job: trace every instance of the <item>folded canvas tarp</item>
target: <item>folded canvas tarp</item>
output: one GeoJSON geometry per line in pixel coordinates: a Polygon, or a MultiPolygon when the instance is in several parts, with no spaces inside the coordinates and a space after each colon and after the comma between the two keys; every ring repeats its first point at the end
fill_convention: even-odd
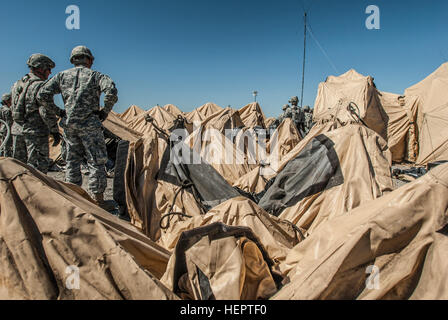
{"type": "Polygon", "coordinates": [[[250,228],[229,226],[218,222],[206,226],[183,232],[178,241],[166,274],[163,279],[167,286],[183,299],[194,300],[248,300],[267,299],[275,293],[280,285],[281,278],[273,274],[272,269],[273,262],[269,257],[258,238],[250,228]]]}
{"type": "Polygon", "coordinates": [[[326,221],[345,213],[368,201],[382,196],[393,189],[393,184],[391,176],[391,155],[386,143],[378,134],[362,125],[350,124],[328,132],[314,136],[303,148],[299,153],[288,162],[275,178],[272,184],[268,184],[266,192],[259,202],[259,206],[272,214],[289,221],[306,230],[310,233],[326,221]]]}
{"type": "Polygon", "coordinates": [[[414,96],[403,96],[386,92],[378,92],[381,104],[388,116],[387,137],[388,144],[392,155],[392,160],[396,162],[401,162],[405,160],[413,162],[415,159],[418,143],[416,133],[416,124],[418,101],[418,97],[414,96]]]}
{"type": "MultiPolygon", "coordinates": [[[[286,153],[282,152],[282,146],[278,146],[278,151],[271,150],[271,152],[265,161],[234,182],[234,186],[251,193],[258,193],[264,190],[268,181],[273,178],[285,167],[288,162],[296,157],[306,146],[312,139],[320,134],[333,130],[338,127],[338,123],[325,122],[325,123],[313,126],[309,133],[295,145],[293,149],[286,153]]],[[[286,119],[282,122],[281,126],[291,123],[290,119],[286,119]]],[[[288,150],[283,148],[284,151],[288,150]]]]}
{"type": "Polygon", "coordinates": [[[134,143],[130,143],[128,161],[125,176],[127,204],[132,223],[139,228],[152,239],[159,242],[168,248],[165,242],[164,234],[169,234],[172,227],[179,221],[185,220],[187,216],[191,217],[200,215],[212,207],[222,202],[239,195],[213,167],[202,159],[199,154],[194,154],[195,161],[188,162],[177,158],[181,156],[187,157],[187,152],[195,153],[183,142],[177,142],[178,146],[172,144],[153,129],[149,134],[134,143]]]}
{"type": "Polygon", "coordinates": [[[36,170],[12,159],[2,158],[0,164],[0,299],[176,299],[175,295],[158,280],[165,271],[169,256],[168,251],[157,245],[135,228],[111,215],[94,204],[86,192],[79,187],[54,180],[36,170]]]}
{"type": "Polygon", "coordinates": [[[261,128],[266,128],[265,121],[265,116],[261,108],[257,102],[253,102],[245,106],[238,110],[239,115],[242,121],[246,127],[252,128],[256,126],[263,127],[261,128]]]}
{"type": "Polygon", "coordinates": [[[410,95],[419,97],[417,123],[419,134],[419,153],[415,164],[422,165],[441,160],[448,160],[448,132],[447,128],[448,124],[448,62],[444,64],[422,81],[404,91],[406,96],[410,95]]]}
{"type": "Polygon", "coordinates": [[[329,76],[326,81],[319,84],[318,91],[314,106],[313,121],[319,123],[336,120],[343,124],[359,122],[358,117],[371,129],[375,131],[384,138],[387,138],[387,130],[388,118],[380,103],[377,90],[371,76],[363,76],[352,69],[340,76],[329,76]],[[350,103],[353,108],[353,112],[347,110],[350,103]]]}
{"type": "Polygon", "coordinates": [[[267,253],[274,263],[272,267],[278,272],[280,263],[284,262],[289,251],[293,247],[300,241],[304,240],[303,230],[297,228],[289,222],[269,214],[252,201],[245,197],[241,196],[236,196],[216,206],[203,215],[197,215],[177,222],[170,228],[170,232],[164,233],[164,246],[168,249],[174,249],[179,237],[182,232],[209,225],[217,222],[221,222],[229,226],[241,226],[250,228],[256,234],[267,253]]]}
{"type": "Polygon", "coordinates": [[[448,299],[448,262],[446,258],[448,247],[448,163],[433,169],[426,175],[374,201],[370,201],[340,217],[327,222],[318,230],[290,251],[283,268],[290,281],[272,298],[277,299],[416,299],[448,299]]]}
{"type": "Polygon", "coordinates": [[[113,110],[109,114],[107,119],[103,122],[103,126],[111,133],[117,137],[122,140],[129,141],[135,141],[139,139],[142,135],[142,134],[130,128],[128,123],[127,123],[117,114],[113,110]]]}

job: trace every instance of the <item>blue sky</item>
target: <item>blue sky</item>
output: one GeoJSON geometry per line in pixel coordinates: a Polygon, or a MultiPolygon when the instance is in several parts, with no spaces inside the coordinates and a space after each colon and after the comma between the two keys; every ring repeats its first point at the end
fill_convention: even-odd
{"type": "Polygon", "coordinates": [[[0,91],[6,92],[16,80],[27,73],[26,60],[33,53],[39,52],[49,55],[56,63],[55,73],[71,67],[68,57],[73,46],[82,44],[88,46],[96,57],[94,68],[113,77],[119,91],[119,101],[113,110],[121,112],[133,104],[147,109],[157,104],[173,103],[187,112],[207,102],[214,102],[224,107],[228,105],[238,109],[253,100],[252,91],[259,90],[258,100],[267,116],[277,115],[290,96],[296,95],[300,97],[303,48],[303,7],[309,8],[308,19],[316,38],[331,60],[333,67],[309,34],[308,41],[304,103],[313,106],[319,83],[329,75],[340,74],[352,68],[363,74],[373,76],[379,90],[398,93],[421,80],[448,59],[448,1],[355,0],[351,1],[321,0],[280,0],[276,1],[246,0],[171,0],[119,1],[109,0],[71,1],[57,0],[29,1],[18,0],[10,2],[0,13],[0,31],[3,42],[1,53],[0,91]],[[369,30],[365,27],[366,7],[372,4],[380,8],[381,30],[369,30]],[[80,8],[80,30],[66,30],[66,7],[73,4],[80,8]]]}

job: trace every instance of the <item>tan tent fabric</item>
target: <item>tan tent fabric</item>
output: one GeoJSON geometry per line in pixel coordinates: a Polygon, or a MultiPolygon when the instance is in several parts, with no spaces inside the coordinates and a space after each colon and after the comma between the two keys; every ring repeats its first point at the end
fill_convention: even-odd
{"type": "Polygon", "coordinates": [[[419,154],[416,163],[422,165],[432,162],[442,160],[448,160],[448,130],[446,130],[448,123],[448,63],[445,63],[426,78],[417,84],[405,90],[406,95],[420,96],[417,125],[419,132],[419,154]]]}
{"type": "Polygon", "coordinates": [[[183,115],[183,113],[177,106],[170,104],[166,104],[168,105],[163,106],[164,109],[170,113],[177,117],[179,115],[183,115]]]}
{"type": "Polygon", "coordinates": [[[388,121],[387,115],[382,108],[380,103],[375,85],[371,76],[363,76],[352,69],[339,77],[333,76],[329,76],[326,81],[319,84],[318,93],[316,98],[314,107],[313,120],[318,123],[337,119],[343,124],[355,122],[359,120],[354,115],[347,110],[349,103],[353,102],[359,107],[359,115],[367,125],[371,129],[380,134],[383,138],[387,137],[386,129],[388,121]]]}
{"type": "Polygon", "coordinates": [[[246,192],[252,193],[253,192],[258,193],[262,192],[265,188],[267,180],[263,175],[262,171],[262,167],[258,166],[239,178],[234,182],[233,186],[238,188],[246,192]]]}
{"type": "Polygon", "coordinates": [[[194,110],[186,115],[186,119],[191,122],[201,122],[207,118],[221,111],[222,111],[223,108],[213,103],[209,102],[194,110]]]}
{"type": "Polygon", "coordinates": [[[284,269],[291,281],[275,295],[274,299],[448,299],[448,263],[446,259],[446,252],[448,245],[446,225],[448,220],[448,163],[434,169],[424,176],[376,200],[368,202],[344,215],[327,222],[318,230],[294,248],[287,257],[284,269]],[[373,268],[368,266],[376,266],[378,273],[373,268]]]}
{"type": "MultiPolygon", "coordinates": [[[[181,188],[164,181],[157,181],[156,176],[162,163],[163,154],[167,146],[167,142],[163,139],[153,130],[141,139],[135,142],[131,142],[129,147],[128,162],[125,172],[126,198],[127,205],[132,224],[139,228],[154,241],[159,241],[163,244],[162,234],[169,231],[161,231],[159,224],[162,217],[169,212],[175,193],[181,188]]],[[[174,211],[183,213],[192,216],[199,215],[201,211],[193,196],[185,190],[181,190],[174,204],[174,211]]],[[[175,225],[177,221],[183,219],[177,215],[170,218],[170,225],[175,225]]]]}
{"type": "Polygon", "coordinates": [[[415,125],[417,114],[417,101],[418,97],[403,97],[399,95],[386,92],[378,92],[381,104],[388,116],[387,137],[388,144],[392,155],[392,160],[396,162],[401,162],[404,160],[412,160],[415,150],[414,144],[416,144],[415,137],[415,125]],[[409,159],[409,155],[411,155],[411,159],[409,159]],[[409,146],[411,149],[407,150],[409,146]]]}
{"type": "Polygon", "coordinates": [[[268,128],[269,128],[269,126],[277,119],[273,117],[270,117],[266,119],[265,122],[265,127],[268,128]]]}
{"type": "MultiPolygon", "coordinates": [[[[239,128],[245,126],[241,119],[237,110],[227,107],[216,112],[206,117],[201,120],[200,125],[205,129],[215,129],[219,131],[223,134],[225,134],[225,130],[228,129],[239,128]]],[[[199,126],[198,122],[194,125],[199,126]]],[[[194,128],[197,129],[197,127],[194,128]]]]}
{"type": "Polygon", "coordinates": [[[120,116],[124,121],[132,123],[132,122],[142,114],[145,112],[145,111],[137,106],[133,105],[123,112],[120,116]]]}
{"type": "Polygon", "coordinates": [[[143,134],[149,133],[153,129],[153,124],[146,121],[145,116],[147,115],[151,116],[154,120],[156,125],[161,129],[167,131],[173,126],[175,121],[177,117],[167,111],[163,108],[159,106],[155,106],[145,113],[141,114],[130,123],[130,128],[134,130],[143,134]]]}
{"type": "Polygon", "coordinates": [[[238,179],[256,167],[256,158],[248,157],[242,149],[242,147],[238,147],[230,140],[219,131],[219,129],[201,126],[200,128],[195,131],[185,139],[185,143],[193,150],[200,154],[204,161],[208,163],[231,185],[238,179]]]}
{"type": "Polygon", "coordinates": [[[76,186],[56,181],[15,160],[2,158],[0,162],[0,186],[1,190],[0,203],[0,299],[176,299],[174,295],[162,285],[158,279],[164,271],[169,257],[168,252],[154,243],[134,228],[107,213],[95,205],[84,190],[76,186]],[[69,290],[66,285],[70,274],[66,270],[70,265],[78,268],[80,277],[79,290],[69,290]]]}
{"type": "Polygon", "coordinates": [[[391,176],[391,155],[386,143],[377,133],[361,125],[351,124],[323,134],[334,143],[334,149],[338,157],[343,179],[343,183],[325,190],[319,193],[306,197],[293,206],[287,208],[280,214],[280,218],[288,220],[311,233],[326,221],[349,211],[370,200],[376,199],[393,190],[393,182],[391,176]]]}
{"type": "MultiPolygon", "coordinates": [[[[51,135],[49,138],[49,159],[53,160],[53,161],[57,159],[61,154],[61,144],[60,142],[57,146],[53,146],[54,139],[51,135]]],[[[58,127],[60,134],[63,135],[63,129],[60,127],[58,127]]]]}
{"type": "Polygon", "coordinates": [[[257,102],[253,102],[241,108],[238,112],[240,117],[242,121],[246,127],[252,128],[256,126],[260,126],[264,128],[266,127],[265,122],[265,116],[261,108],[257,102]]]}
{"type": "Polygon", "coordinates": [[[303,239],[296,232],[291,223],[280,219],[267,213],[252,201],[244,197],[237,197],[224,202],[210,210],[204,215],[197,215],[192,218],[187,218],[172,225],[169,231],[164,233],[164,239],[163,246],[170,250],[174,249],[178,239],[182,232],[211,224],[217,222],[221,222],[230,226],[242,226],[249,227],[259,238],[270,257],[275,263],[274,268],[278,268],[279,263],[285,260],[286,256],[291,248],[303,239]]]}
{"type": "MultiPolygon", "coordinates": [[[[312,139],[322,133],[329,131],[338,126],[338,123],[331,123],[327,122],[327,123],[320,124],[313,126],[309,133],[305,137],[304,139],[299,141],[292,150],[280,157],[281,149],[279,146],[278,151],[273,150],[265,162],[265,165],[260,165],[253,169],[245,175],[236,180],[233,185],[247,192],[259,192],[263,191],[266,185],[266,182],[276,176],[285,166],[289,161],[295,158],[312,139]]],[[[287,120],[281,123],[287,124],[287,120]]]]}
{"type": "Polygon", "coordinates": [[[142,134],[136,131],[129,128],[129,124],[127,123],[117,114],[112,110],[109,114],[107,119],[103,122],[103,126],[116,136],[123,140],[130,141],[135,141],[140,138],[142,134]]]}
{"type": "Polygon", "coordinates": [[[249,228],[231,227],[220,224],[212,224],[212,225],[196,229],[183,233],[175,252],[170,260],[165,282],[167,286],[184,299],[205,300],[248,300],[267,299],[277,291],[277,286],[269,267],[269,259],[263,254],[264,250],[258,244],[258,239],[249,228]],[[190,246],[189,241],[194,241],[190,246]],[[219,232],[218,236],[213,236],[219,232]]]}
{"type": "Polygon", "coordinates": [[[278,150],[279,160],[281,161],[283,157],[291,151],[302,139],[294,123],[290,118],[285,118],[282,122],[276,129],[272,135],[271,133],[271,138],[267,145],[267,152],[271,154],[271,145],[275,139],[275,142],[278,146],[278,150]]]}

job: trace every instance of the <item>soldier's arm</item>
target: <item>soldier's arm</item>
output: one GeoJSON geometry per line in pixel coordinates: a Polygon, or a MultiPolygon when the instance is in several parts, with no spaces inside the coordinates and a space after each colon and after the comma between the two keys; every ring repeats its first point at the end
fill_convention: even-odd
{"type": "Polygon", "coordinates": [[[100,87],[101,91],[105,94],[104,101],[104,106],[103,111],[107,113],[108,114],[112,109],[118,100],[118,91],[116,88],[115,84],[110,77],[106,75],[100,74],[99,77],[100,77],[99,82],[100,87]]]}
{"type": "Polygon", "coordinates": [[[39,115],[40,113],[42,119],[52,133],[59,132],[58,123],[58,118],[55,113],[41,106],[40,108],[39,106],[39,115]]]}
{"type": "Polygon", "coordinates": [[[62,117],[65,111],[61,109],[54,103],[54,94],[60,94],[61,90],[59,84],[59,74],[47,81],[41,86],[39,91],[36,96],[38,104],[47,110],[51,113],[60,117],[62,117]]]}
{"type": "Polygon", "coordinates": [[[3,120],[7,122],[9,126],[12,126],[13,123],[12,112],[10,108],[7,108],[9,109],[3,111],[3,120]]]}

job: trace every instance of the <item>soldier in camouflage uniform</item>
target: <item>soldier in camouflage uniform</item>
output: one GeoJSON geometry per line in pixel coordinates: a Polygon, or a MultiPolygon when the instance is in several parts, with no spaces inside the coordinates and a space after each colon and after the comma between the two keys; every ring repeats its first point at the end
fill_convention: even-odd
{"type": "MultiPolygon", "coordinates": [[[[11,95],[12,94],[8,93],[3,95],[2,94],[2,98],[1,102],[2,106],[0,109],[0,119],[6,122],[10,130],[13,123],[11,109],[10,110],[11,104],[11,95]]],[[[0,134],[3,142],[5,138],[8,138],[3,150],[1,152],[1,156],[6,157],[12,157],[12,136],[7,137],[8,129],[6,128],[5,124],[1,124],[0,134]]]]}
{"type": "Polygon", "coordinates": [[[305,119],[305,126],[306,134],[311,130],[313,123],[313,119],[312,121],[313,115],[313,113],[309,105],[304,107],[305,119]]]}
{"type": "Polygon", "coordinates": [[[305,133],[304,120],[305,120],[303,111],[299,106],[298,108],[298,103],[299,101],[297,96],[293,96],[289,101],[291,103],[292,107],[292,117],[291,117],[297,129],[302,137],[304,137],[305,133]]]}
{"type": "MultiPolygon", "coordinates": [[[[14,156],[21,160],[26,158],[28,164],[46,174],[49,168],[49,133],[54,137],[54,145],[58,145],[61,139],[57,123],[58,119],[54,111],[43,108],[36,99],[37,94],[51,73],[51,69],[55,68],[55,63],[47,56],[40,54],[34,54],[28,59],[27,64],[30,69],[30,73],[15,83],[12,89],[12,116],[14,121],[15,129],[22,135],[16,135],[14,146],[14,156]],[[23,155],[23,146],[25,146],[26,155],[23,155]]],[[[59,109],[59,116],[63,111],[59,109]]]]}
{"type": "Polygon", "coordinates": [[[107,210],[114,209],[105,203],[104,196],[107,181],[105,167],[107,160],[107,154],[105,141],[102,129],[102,123],[107,117],[114,105],[118,100],[118,93],[114,83],[111,78],[96,71],[91,70],[94,58],[90,50],[83,46],[78,46],[72,50],[70,61],[75,67],[59,73],[46,83],[39,93],[38,100],[51,109],[54,95],[61,93],[65,106],[66,116],[62,119],[60,124],[64,131],[64,138],[67,148],[66,165],[66,182],[82,185],[82,178],[80,166],[84,156],[88,159],[89,179],[88,187],[98,205],[107,210]],[[104,107],[100,108],[100,94],[105,92],[104,107]]]}

